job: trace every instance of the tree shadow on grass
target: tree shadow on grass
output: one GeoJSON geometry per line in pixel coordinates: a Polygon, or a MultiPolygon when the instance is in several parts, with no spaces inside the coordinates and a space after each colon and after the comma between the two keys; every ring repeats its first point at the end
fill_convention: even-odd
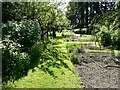
{"type": "Polygon", "coordinates": [[[31,63],[35,66],[31,67],[34,68],[36,65],[37,67],[38,68],[44,71],[44,72],[49,74],[55,78],[58,76],[55,76],[54,72],[51,68],[50,70],[50,67],[57,68],[59,68],[64,67],[68,69],[74,73],[74,71],[72,71],[68,65],[66,65],[68,64],[64,62],[64,60],[68,60],[70,59],[66,56],[67,54],[63,52],[62,52],[56,48],[51,45],[52,46],[46,46],[46,49],[42,52],[41,53],[39,57],[40,57],[35,64],[33,64],[33,62],[31,63]],[[39,65],[41,66],[38,66],[39,65]]]}
{"type": "Polygon", "coordinates": [[[69,67],[64,61],[64,60],[68,59],[64,54],[64,53],[59,51],[55,48],[51,47],[53,48],[46,48],[46,51],[44,52],[45,53],[40,56],[41,58],[39,61],[40,66],[36,65],[37,67],[38,68],[45,72],[46,73],[47,73],[54,77],[55,78],[57,78],[57,76],[55,75],[53,70],[51,69],[50,68],[50,67],[57,68],[65,67],[66,68],[73,72],[69,67]]]}
{"type": "MultiPolygon", "coordinates": [[[[6,82],[3,84],[6,85],[7,83],[7,81],[11,80],[13,82],[25,76],[27,76],[29,70],[32,69],[34,72],[34,68],[37,67],[46,73],[47,73],[54,77],[54,78],[58,78],[57,77],[54,73],[54,71],[50,69],[51,66],[57,68],[63,67],[67,68],[72,71],[69,67],[64,61],[64,60],[68,59],[63,55],[65,54],[59,51],[51,45],[52,46],[48,46],[48,44],[42,45],[44,44],[38,43],[32,48],[30,55],[30,58],[27,63],[24,63],[25,59],[23,60],[18,61],[16,57],[13,62],[13,60],[10,60],[9,64],[10,63],[14,62],[17,65],[8,64],[11,66],[5,66],[9,68],[7,69],[3,68],[4,73],[2,73],[3,78],[2,82],[6,82]],[[38,67],[38,65],[41,65],[41,67],[38,67]]],[[[8,56],[7,58],[4,60],[8,60],[8,56]]]]}

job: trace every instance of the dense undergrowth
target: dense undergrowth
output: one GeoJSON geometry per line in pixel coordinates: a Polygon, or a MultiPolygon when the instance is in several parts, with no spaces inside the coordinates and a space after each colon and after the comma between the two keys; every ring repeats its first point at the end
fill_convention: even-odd
{"type": "Polygon", "coordinates": [[[119,24],[120,19],[119,14],[120,6],[120,2],[117,3],[117,5],[116,3],[112,9],[113,10],[106,13],[103,13],[99,15],[96,15],[91,22],[91,24],[89,25],[92,32],[92,35],[93,33],[96,37],[96,41],[98,41],[100,46],[108,47],[112,49],[115,49],[120,50],[120,22],[119,24]]]}

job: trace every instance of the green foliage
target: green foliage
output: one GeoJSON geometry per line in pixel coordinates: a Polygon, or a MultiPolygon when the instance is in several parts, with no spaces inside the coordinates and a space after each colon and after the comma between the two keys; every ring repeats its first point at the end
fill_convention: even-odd
{"type": "Polygon", "coordinates": [[[48,73],[53,76],[54,76],[52,69],[51,71],[50,68],[51,66],[57,68],[64,67],[70,70],[71,70],[68,65],[63,61],[65,60],[69,60],[69,59],[66,54],[62,52],[54,47],[53,47],[52,43],[47,45],[48,44],[45,44],[47,41],[46,39],[46,42],[45,41],[43,45],[43,42],[37,42],[36,44],[32,46],[30,53],[30,55],[26,54],[28,53],[23,52],[21,53],[19,46],[18,48],[14,48],[11,44],[6,44],[5,48],[3,50],[3,71],[2,75],[3,77],[3,81],[4,83],[10,80],[14,81],[20,78],[25,75],[27,75],[27,73],[30,68],[32,69],[39,64],[41,65],[40,69],[47,73],[48,73]]]}
{"type": "Polygon", "coordinates": [[[71,44],[67,44],[66,47],[69,53],[70,53],[74,50],[77,49],[78,53],[83,53],[84,51],[84,46],[83,45],[71,44]]]}
{"type": "Polygon", "coordinates": [[[3,41],[3,46],[4,44],[2,52],[3,58],[2,56],[3,62],[3,71],[2,75],[3,77],[3,82],[5,82],[5,83],[9,80],[13,80],[13,81],[18,79],[27,74],[27,72],[30,67],[32,57],[30,57],[31,47],[36,43],[39,38],[39,34],[40,34],[39,30],[39,26],[37,22],[38,21],[25,20],[20,22],[14,21],[10,21],[2,26],[3,33],[2,37],[3,41]]]}
{"type": "MultiPolygon", "coordinates": [[[[28,2],[30,3],[26,2],[10,2],[8,3],[4,2],[3,5],[3,18],[4,16],[3,21],[5,23],[7,23],[7,21],[10,21],[14,20],[19,22],[28,19],[26,20],[30,20],[34,21],[38,20],[39,24],[39,26],[40,26],[38,30],[40,29],[42,31],[41,35],[41,39],[44,39],[46,32],[48,36],[48,32],[53,32],[53,37],[57,36],[55,34],[56,31],[61,31],[69,26],[70,21],[67,19],[65,15],[60,8],[57,7],[61,4],[55,2],[51,4],[47,2],[28,2]]],[[[31,26],[33,25],[29,24],[27,25],[31,25],[31,26]]]]}
{"type": "MultiPolygon", "coordinates": [[[[90,22],[95,22],[93,23],[99,22],[99,19],[103,20],[103,22],[100,23],[104,23],[104,20],[102,17],[103,13],[102,15],[102,12],[110,13],[108,12],[112,11],[112,6],[116,3],[114,2],[111,3],[107,2],[89,2],[91,3],[85,2],[72,2],[73,0],[68,4],[68,5],[66,14],[68,19],[71,20],[71,26],[73,26],[73,28],[85,28],[85,27],[89,28],[88,25],[90,22]]],[[[91,27],[90,25],[90,31],[88,28],[86,33],[88,34],[91,34],[91,32],[93,29],[92,25],[91,27]]],[[[114,19],[110,18],[111,21],[114,19]]],[[[110,24],[108,23],[107,23],[108,25],[110,24]]],[[[81,32],[84,33],[84,32],[85,31],[81,32]]],[[[108,17],[107,15],[106,17],[108,17]]],[[[110,17],[110,14],[109,15],[110,17]]]]}
{"type": "Polygon", "coordinates": [[[13,21],[9,21],[7,24],[3,25],[2,30],[3,28],[3,32],[1,33],[3,33],[2,37],[3,35],[3,40],[10,39],[8,40],[12,40],[12,41],[21,45],[21,49],[22,47],[24,51],[28,51],[24,49],[26,49],[34,45],[34,44],[39,38],[39,34],[40,34],[39,30],[39,26],[37,21],[25,20],[20,22],[13,21]]]}
{"type": "Polygon", "coordinates": [[[118,50],[120,50],[120,31],[117,30],[113,33],[112,38],[113,47],[117,49],[118,50]]]}
{"type": "Polygon", "coordinates": [[[107,28],[106,26],[102,26],[100,29],[100,30],[96,35],[96,37],[99,43],[99,45],[103,45],[105,48],[105,46],[109,46],[112,45],[111,34],[111,33],[107,28]]]}
{"type": "Polygon", "coordinates": [[[110,48],[114,49],[118,49],[119,51],[120,47],[120,39],[119,35],[120,37],[119,29],[120,23],[118,23],[119,20],[118,11],[120,7],[118,6],[120,6],[119,2],[116,4],[115,4],[111,11],[107,13],[102,13],[101,17],[100,15],[98,15],[95,17],[94,18],[91,23],[90,26],[93,30],[93,33],[96,37],[96,41],[98,41],[100,46],[105,46],[103,47],[109,46],[113,46],[110,48]]]}
{"type": "Polygon", "coordinates": [[[30,64],[31,68],[32,68],[38,64],[39,62],[40,57],[42,52],[44,52],[44,44],[42,42],[38,42],[34,44],[31,49],[30,54],[30,64]]]}
{"type": "Polygon", "coordinates": [[[81,45],[77,47],[77,49],[78,53],[82,53],[86,51],[83,50],[85,49],[83,45],[81,45]]]}
{"type": "Polygon", "coordinates": [[[26,72],[27,72],[29,66],[30,60],[30,56],[26,53],[24,52],[20,53],[20,50],[17,46],[16,44],[16,47],[15,47],[10,44],[9,46],[8,42],[6,46],[4,46],[2,54],[2,60],[3,58],[2,65],[3,65],[2,78],[3,82],[7,82],[9,80],[15,80],[27,74],[26,72]]]}
{"type": "MultiPolygon", "coordinates": [[[[64,64],[64,60],[68,60],[69,59],[66,54],[60,51],[60,50],[53,46],[53,44],[54,42],[45,43],[48,42],[49,40],[47,41],[46,39],[46,42],[42,43],[44,42],[37,42],[31,49],[30,60],[30,64],[31,68],[33,68],[39,64],[41,64],[41,67],[40,68],[47,73],[49,73],[49,74],[54,76],[52,72],[49,68],[49,67],[54,66],[52,67],[60,68],[61,66],[64,67],[69,68],[65,62],[64,64]]],[[[50,40],[50,41],[54,41],[55,40],[50,40]]]]}
{"type": "MultiPolygon", "coordinates": [[[[51,69],[55,75],[55,77],[52,77],[50,74],[46,73],[40,69],[38,68],[40,67],[35,67],[34,70],[34,72],[31,70],[30,69],[27,76],[20,79],[21,80],[15,81],[14,85],[13,82],[11,85],[9,82],[9,86],[6,87],[13,88],[82,88],[82,85],[80,85],[80,78],[78,77],[70,71],[67,69],[63,67],[59,68],[50,67],[50,71],[51,69]]],[[[73,67],[73,66],[74,65],[70,66],[73,67]]]]}
{"type": "MultiPolygon", "coordinates": [[[[38,61],[34,68],[28,70],[27,75],[21,78],[20,79],[13,82],[12,81],[8,82],[7,86],[4,88],[64,88],[62,87],[69,88],[80,88],[82,87],[79,82],[80,82],[80,80],[76,74],[78,73],[75,70],[75,68],[71,62],[69,57],[67,53],[63,52],[62,51],[63,46],[59,49],[53,46],[52,42],[48,43],[44,49],[43,51],[43,47],[46,45],[42,42],[38,42],[32,47],[31,52],[30,60],[32,56],[33,58],[31,62],[32,62],[32,63],[27,65],[29,65],[31,68],[31,65],[33,62],[33,65],[36,59],[34,58],[38,58],[38,61]],[[41,54],[38,54],[39,53],[41,54]],[[35,55],[36,54],[38,55],[35,55]],[[36,57],[37,56],[39,57],[36,57]]],[[[55,41],[53,40],[55,39],[51,40],[50,41],[55,41]]],[[[45,43],[49,41],[43,42],[45,43]]]]}
{"type": "Polygon", "coordinates": [[[69,53],[70,52],[71,53],[73,49],[77,48],[76,47],[76,45],[74,44],[67,44],[66,47],[69,53]]]}
{"type": "Polygon", "coordinates": [[[55,40],[51,39],[51,43],[54,45],[57,45],[62,43],[63,41],[62,40],[54,39],[55,40]]]}
{"type": "Polygon", "coordinates": [[[75,64],[81,63],[80,62],[80,58],[79,60],[78,56],[73,53],[72,53],[70,57],[72,58],[70,58],[72,63],[75,64]]]}
{"type": "Polygon", "coordinates": [[[111,37],[110,33],[106,32],[108,33],[104,32],[103,33],[101,37],[101,42],[103,45],[104,46],[110,46],[112,43],[111,37]]]}
{"type": "MultiPolygon", "coordinates": [[[[54,33],[59,30],[65,29],[67,25],[68,27],[69,25],[69,21],[62,12],[62,10],[58,9],[58,3],[49,4],[48,2],[42,2],[36,3],[32,2],[28,3],[22,3],[12,2],[8,3],[4,3],[3,7],[5,7],[2,13],[6,16],[10,15],[9,17],[4,18],[4,23],[2,27],[3,33],[2,37],[4,46],[2,51],[3,57],[3,71],[2,75],[3,79],[3,83],[8,83],[8,87],[10,86],[15,87],[15,86],[8,82],[13,82],[13,83],[19,79],[23,78],[23,76],[26,76],[30,68],[33,72],[35,67],[39,68],[39,71],[43,71],[47,75],[54,76],[52,77],[56,78],[54,71],[50,68],[52,67],[58,69],[59,72],[59,68],[63,68],[69,72],[70,72],[72,79],[73,72],[69,66],[65,61],[65,60],[69,60],[69,59],[66,53],[59,50],[54,47],[53,46],[53,45],[57,45],[61,43],[62,42],[57,40],[57,39],[52,41],[47,38],[43,37],[49,32],[53,31],[53,33],[54,33]],[[44,38],[40,40],[41,36],[42,37],[44,38]]],[[[32,80],[32,77],[27,80],[32,80]]],[[[40,76],[45,79],[43,75],[40,76]]],[[[47,85],[46,84],[45,82],[43,86],[47,85]]],[[[75,79],[77,79],[76,77],[75,75],[75,79]]]]}

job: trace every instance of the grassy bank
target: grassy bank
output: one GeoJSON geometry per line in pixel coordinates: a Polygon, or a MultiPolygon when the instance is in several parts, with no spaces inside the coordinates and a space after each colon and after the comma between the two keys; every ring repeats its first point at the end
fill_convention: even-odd
{"type": "Polygon", "coordinates": [[[27,74],[27,76],[25,76],[13,82],[8,82],[7,86],[4,87],[9,88],[80,88],[84,87],[80,84],[80,79],[77,75],[77,72],[75,68],[70,60],[70,58],[67,53],[67,51],[65,47],[64,41],[61,39],[50,39],[51,43],[48,44],[46,49],[45,51],[41,53],[41,57],[39,57],[39,61],[34,68],[29,70],[27,74]],[[41,61],[45,61],[43,62],[41,64],[41,61]]]}

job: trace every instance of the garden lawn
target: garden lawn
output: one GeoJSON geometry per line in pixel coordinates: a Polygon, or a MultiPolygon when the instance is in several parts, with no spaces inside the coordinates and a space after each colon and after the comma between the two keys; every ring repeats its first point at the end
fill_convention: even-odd
{"type": "Polygon", "coordinates": [[[50,69],[53,71],[54,75],[55,76],[49,75],[51,74],[46,73],[40,69],[36,67],[34,71],[32,73],[32,69],[31,71],[30,69],[27,76],[22,78],[17,81],[15,81],[14,85],[12,84],[11,86],[14,88],[78,88],[83,87],[78,83],[80,83],[79,79],[76,74],[75,74],[71,71],[63,67],[59,68],[55,68],[51,66],[50,69]]]}
{"type": "MultiPolygon", "coordinates": [[[[55,60],[54,61],[50,60],[46,60],[43,64],[40,64],[33,69],[30,69],[28,72],[27,76],[25,76],[21,78],[13,83],[9,82],[7,86],[7,88],[83,88],[82,84],[80,83],[80,79],[77,75],[77,72],[75,68],[71,62],[68,56],[67,51],[65,47],[66,44],[65,44],[61,42],[58,42],[62,39],[59,39],[57,44],[56,40],[50,40],[52,41],[52,45],[49,46],[54,46],[52,47],[58,49],[56,50],[61,50],[61,53],[57,55],[61,55],[62,56],[58,59],[61,59],[67,66],[67,67],[62,63],[60,62],[62,61],[57,60],[56,57],[52,56],[50,56],[50,57],[55,60]],[[48,62],[46,61],[55,62],[53,63],[58,63],[58,67],[57,67],[53,65],[51,63],[49,67],[48,65],[50,64],[45,64],[48,62]],[[47,70],[47,72],[42,69],[41,67],[46,67],[43,69],[48,68],[46,69],[50,71],[49,73],[47,70]],[[67,58],[64,58],[64,56],[67,56],[67,58]],[[54,41],[54,45],[53,43],[54,41]]],[[[57,52],[58,51],[54,52],[57,53],[57,52]]]]}
{"type": "Polygon", "coordinates": [[[95,42],[63,42],[66,44],[81,44],[86,45],[90,44],[90,45],[99,47],[98,43],[97,41],[95,45],[95,42]]]}
{"type": "Polygon", "coordinates": [[[113,54],[118,55],[120,52],[120,50],[116,50],[112,51],[111,49],[101,50],[88,50],[90,49],[86,50],[87,52],[96,53],[112,53],[110,54],[115,53],[113,54]]]}

